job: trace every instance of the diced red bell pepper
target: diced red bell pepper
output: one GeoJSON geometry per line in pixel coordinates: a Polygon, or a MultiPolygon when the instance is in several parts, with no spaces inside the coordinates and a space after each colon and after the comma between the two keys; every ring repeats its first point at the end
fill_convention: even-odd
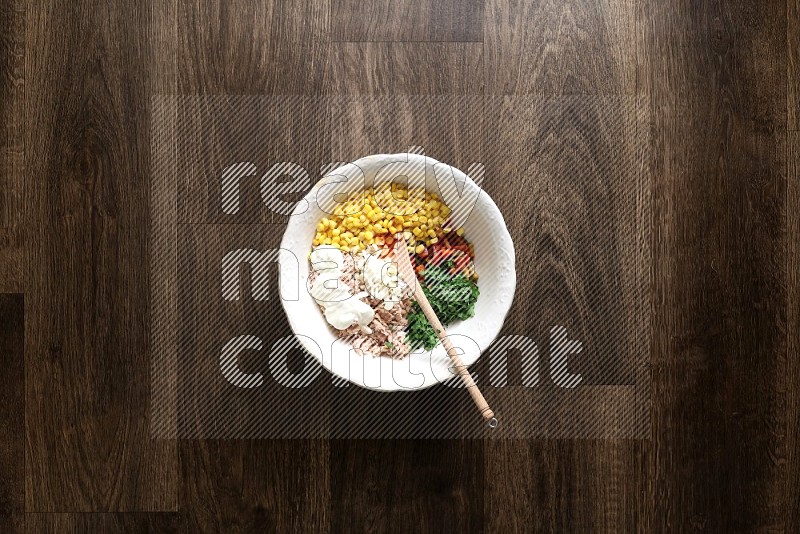
{"type": "Polygon", "coordinates": [[[470,266],[472,262],[469,255],[464,255],[454,260],[454,267],[452,272],[455,274],[458,273],[464,273],[468,271],[470,266]]]}

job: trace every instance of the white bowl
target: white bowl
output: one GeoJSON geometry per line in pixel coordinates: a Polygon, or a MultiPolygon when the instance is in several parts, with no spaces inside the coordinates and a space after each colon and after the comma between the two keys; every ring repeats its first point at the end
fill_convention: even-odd
{"type": "MultiPolygon", "coordinates": [[[[290,325],[303,347],[331,373],[367,389],[386,391],[406,391],[423,389],[452,378],[451,362],[441,344],[429,352],[419,349],[400,360],[358,354],[337,337],[306,288],[310,269],[308,259],[318,221],[332,211],[333,207],[350,192],[405,176],[413,188],[425,184],[426,190],[438,193],[452,210],[451,218],[465,229],[465,236],[474,246],[480,293],[473,318],[448,325],[447,332],[455,346],[463,350],[462,359],[467,366],[473,364],[497,337],[512,303],[516,284],[514,247],[501,213],[490,197],[471,179],[459,170],[422,155],[414,154],[371,155],[335,169],[322,178],[295,208],[283,236],[281,247],[299,260],[299,300],[281,299],[290,325]]],[[[281,264],[281,272],[297,267],[281,264]]]]}

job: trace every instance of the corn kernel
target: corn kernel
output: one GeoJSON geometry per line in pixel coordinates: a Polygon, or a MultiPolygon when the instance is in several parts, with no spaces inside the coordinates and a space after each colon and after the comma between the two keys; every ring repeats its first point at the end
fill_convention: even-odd
{"type": "Polygon", "coordinates": [[[364,231],[364,236],[367,240],[371,241],[373,239],[374,235],[372,231],[368,230],[365,233],[364,231]]]}
{"type": "Polygon", "coordinates": [[[434,237],[427,242],[431,245],[438,243],[438,238],[436,237],[434,237]]]}
{"type": "Polygon", "coordinates": [[[459,236],[463,236],[464,234],[464,230],[463,228],[459,228],[456,232],[457,235],[459,236]]]}
{"type": "Polygon", "coordinates": [[[420,244],[419,246],[418,244],[415,250],[415,251],[417,254],[421,254],[425,249],[424,245],[420,244]]]}
{"type": "Polygon", "coordinates": [[[428,232],[427,232],[430,237],[436,237],[436,233],[433,229],[429,229],[428,232]]]}

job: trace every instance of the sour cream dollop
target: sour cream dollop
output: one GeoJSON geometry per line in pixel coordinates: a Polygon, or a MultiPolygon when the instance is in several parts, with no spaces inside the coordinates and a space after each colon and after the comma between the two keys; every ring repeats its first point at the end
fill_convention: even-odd
{"type": "Polygon", "coordinates": [[[325,245],[316,248],[310,255],[312,269],[317,272],[317,276],[310,290],[311,295],[319,305],[325,308],[324,314],[327,321],[335,328],[343,331],[354,324],[358,324],[364,329],[369,330],[368,325],[374,318],[375,312],[369,305],[361,300],[364,294],[351,295],[351,287],[340,279],[344,265],[344,257],[341,251],[335,247],[325,245]]]}
{"type": "Polygon", "coordinates": [[[384,308],[388,310],[392,309],[395,303],[400,302],[403,291],[406,286],[405,282],[400,279],[398,275],[396,264],[388,260],[379,258],[376,254],[370,254],[365,252],[363,259],[358,262],[363,261],[363,266],[362,273],[366,289],[373,297],[384,301],[384,308]]]}

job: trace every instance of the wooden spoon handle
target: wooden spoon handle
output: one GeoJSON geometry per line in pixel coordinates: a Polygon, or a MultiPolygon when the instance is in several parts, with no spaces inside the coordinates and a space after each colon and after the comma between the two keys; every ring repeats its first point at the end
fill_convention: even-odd
{"type": "Polygon", "coordinates": [[[453,346],[447,335],[443,326],[436,315],[422,289],[420,283],[415,284],[414,295],[422,311],[436,332],[453,364],[453,367],[460,376],[472,398],[485,420],[490,423],[490,426],[495,426],[497,423],[495,416],[471,375],[466,366],[461,359],[457,348],[453,346]]]}

